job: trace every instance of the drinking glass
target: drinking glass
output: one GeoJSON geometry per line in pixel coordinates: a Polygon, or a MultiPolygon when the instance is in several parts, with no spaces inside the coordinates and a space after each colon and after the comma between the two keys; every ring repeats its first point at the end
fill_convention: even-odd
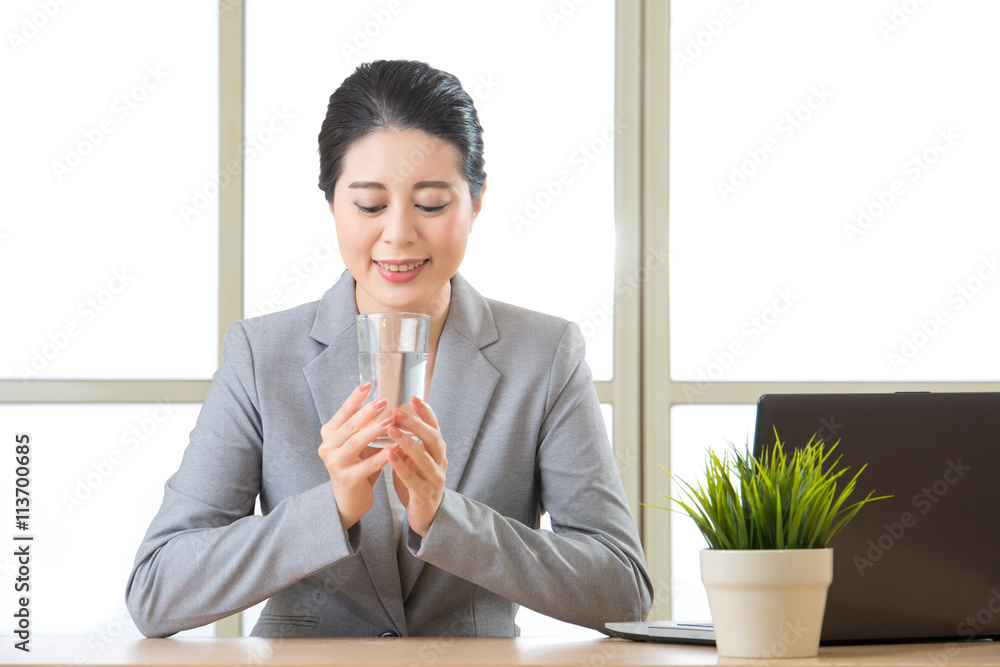
{"type": "MultiPolygon", "coordinates": [[[[430,315],[404,312],[400,313],[368,313],[358,315],[356,319],[358,340],[359,365],[361,382],[370,381],[373,387],[362,405],[385,397],[388,405],[376,419],[380,420],[390,415],[394,408],[409,406],[411,395],[425,400],[426,373],[430,326],[430,315]]],[[[369,444],[373,447],[384,447],[392,444],[393,440],[385,434],[369,444]]]]}

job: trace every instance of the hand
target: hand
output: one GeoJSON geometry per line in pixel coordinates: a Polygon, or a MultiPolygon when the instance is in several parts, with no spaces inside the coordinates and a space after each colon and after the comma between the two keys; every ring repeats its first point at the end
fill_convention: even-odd
{"type": "Polygon", "coordinates": [[[445,477],[448,464],[445,454],[446,446],[440,433],[438,420],[428,404],[416,397],[411,397],[412,413],[399,408],[393,411],[395,423],[408,431],[403,431],[395,426],[390,426],[386,432],[395,443],[388,447],[388,459],[392,466],[394,488],[402,504],[406,507],[408,523],[413,531],[425,538],[442,501],[445,488],[445,477]],[[416,436],[421,442],[416,442],[412,436],[416,436]]]}
{"type": "Polygon", "coordinates": [[[388,449],[369,448],[368,444],[385,433],[387,426],[393,422],[391,416],[379,422],[374,421],[386,407],[386,399],[382,398],[358,409],[371,391],[371,382],[365,382],[349,396],[341,407],[321,429],[322,442],[317,451],[329,473],[343,529],[351,528],[374,504],[373,488],[388,458],[388,449]]]}

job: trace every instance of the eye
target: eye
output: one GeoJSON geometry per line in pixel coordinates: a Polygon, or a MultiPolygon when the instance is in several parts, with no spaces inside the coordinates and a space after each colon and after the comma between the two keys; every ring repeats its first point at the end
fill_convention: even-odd
{"type": "Polygon", "coordinates": [[[442,211],[450,202],[447,202],[443,204],[438,206],[430,206],[416,205],[417,208],[427,213],[434,213],[442,211]]]}
{"type": "Polygon", "coordinates": [[[371,207],[366,207],[359,204],[355,203],[355,205],[359,212],[366,215],[372,215],[376,213],[380,210],[385,207],[380,205],[371,207]]]}

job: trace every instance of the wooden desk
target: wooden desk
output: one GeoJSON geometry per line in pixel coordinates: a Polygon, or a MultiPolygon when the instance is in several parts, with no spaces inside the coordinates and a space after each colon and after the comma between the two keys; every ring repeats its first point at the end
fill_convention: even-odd
{"type": "Polygon", "coordinates": [[[487,666],[560,665],[576,667],[612,667],[620,665],[663,665],[677,667],[699,667],[707,665],[727,665],[735,667],[949,667],[1000,666],[1000,643],[982,642],[961,645],[923,644],[821,648],[818,658],[780,660],[736,660],[719,658],[714,648],[605,639],[519,638],[515,639],[459,638],[316,639],[229,639],[197,638],[168,639],[57,637],[32,637],[30,653],[14,649],[14,637],[0,637],[0,662],[36,665],[77,664],[108,665],[218,665],[227,664],[260,665],[307,665],[422,666],[481,665],[487,666]]]}

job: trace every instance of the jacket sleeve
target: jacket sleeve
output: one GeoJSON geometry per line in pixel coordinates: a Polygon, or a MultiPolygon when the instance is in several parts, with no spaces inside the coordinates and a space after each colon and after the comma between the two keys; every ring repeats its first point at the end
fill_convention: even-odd
{"type": "Polygon", "coordinates": [[[148,637],[162,637],[218,620],[256,604],[293,583],[358,552],[361,522],[346,532],[341,527],[331,484],[322,484],[278,504],[267,516],[254,516],[254,506],[261,487],[262,425],[255,387],[252,350],[243,326],[237,322],[228,330],[224,345],[224,359],[211,384],[178,471],[166,481],[163,501],[140,546],[126,588],[126,605],[139,630],[148,637]]]}
{"type": "Polygon", "coordinates": [[[553,531],[539,530],[503,516],[486,505],[448,489],[425,539],[407,529],[407,546],[415,556],[523,606],[564,621],[604,631],[606,621],[644,621],[652,605],[652,588],[635,522],[630,511],[605,428],[591,374],[584,359],[585,343],[577,325],[571,322],[565,328],[554,357],[546,393],[546,413],[538,436],[536,465],[541,503],[550,514],[553,531]]]}

